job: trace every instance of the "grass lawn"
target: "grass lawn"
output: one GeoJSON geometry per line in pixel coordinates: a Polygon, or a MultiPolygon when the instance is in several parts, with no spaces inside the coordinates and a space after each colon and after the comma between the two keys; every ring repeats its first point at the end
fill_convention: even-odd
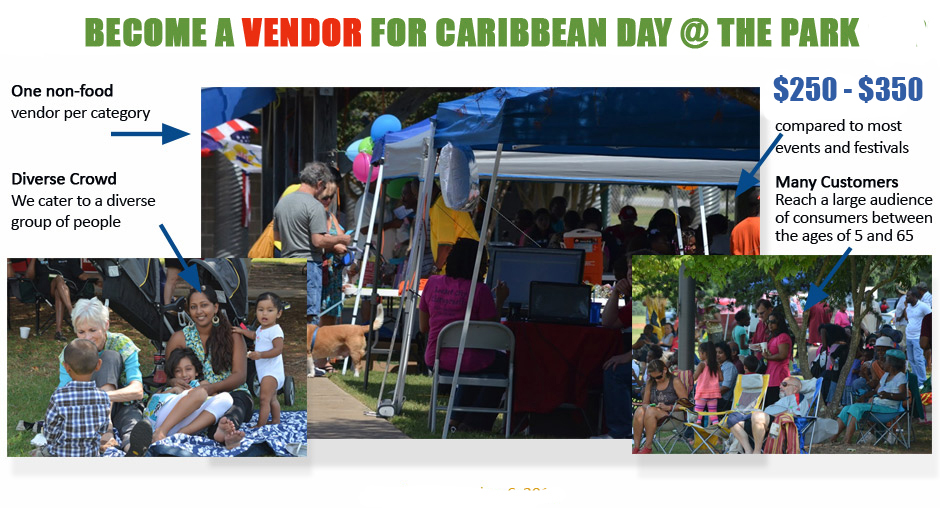
{"type": "MultiPolygon", "coordinates": [[[[30,431],[16,431],[17,421],[22,420],[33,422],[43,419],[52,393],[58,384],[58,356],[66,343],[54,341],[54,327],[37,338],[33,329],[28,340],[19,339],[19,326],[35,327],[34,306],[20,303],[10,298],[10,316],[12,329],[8,331],[7,386],[7,426],[8,444],[7,457],[27,456],[32,447],[29,442],[35,435],[30,431]]],[[[294,378],[296,394],[294,406],[285,406],[281,397],[281,411],[302,411],[306,410],[305,311],[305,297],[286,297],[292,308],[286,311],[279,322],[286,335],[284,352],[285,374],[294,378]]],[[[305,288],[305,277],[296,266],[272,264],[252,267],[249,272],[249,284],[254,284],[252,294],[259,294],[261,288],[305,288]]],[[[127,334],[140,349],[139,358],[142,372],[146,375],[152,371],[154,348],[148,339],[134,329],[116,314],[112,312],[110,331],[127,334]]],[[[62,329],[71,339],[74,335],[67,325],[62,329]]],[[[50,308],[42,308],[43,316],[53,315],[50,308]]]]}
{"type": "MultiPolygon", "coordinates": [[[[430,376],[405,375],[405,398],[401,414],[388,420],[410,438],[440,438],[443,430],[442,425],[445,419],[445,412],[438,413],[437,430],[433,433],[428,430],[428,413],[430,402],[432,380],[430,376]]],[[[370,381],[368,391],[363,391],[363,377],[353,377],[351,371],[345,376],[335,373],[330,375],[330,380],[335,384],[353,396],[369,408],[375,408],[383,371],[370,371],[370,381]]],[[[494,426],[494,433],[468,432],[459,432],[447,437],[476,439],[493,438],[503,438],[502,428],[503,416],[499,415],[494,426]]],[[[394,386],[387,386],[383,397],[391,399],[394,386]]],[[[395,377],[390,372],[388,383],[394,383],[395,377]]],[[[445,396],[442,401],[447,401],[445,396]]]]}

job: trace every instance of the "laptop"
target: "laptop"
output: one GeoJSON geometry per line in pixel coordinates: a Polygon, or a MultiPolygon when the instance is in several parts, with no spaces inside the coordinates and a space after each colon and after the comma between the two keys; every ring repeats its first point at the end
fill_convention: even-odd
{"type": "Polygon", "coordinates": [[[584,284],[576,284],[532,281],[530,285],[529,314],[528,318],[529,322],[538,322],[560,324],[592,326],[590,315],[592,288],[584,284]]]}

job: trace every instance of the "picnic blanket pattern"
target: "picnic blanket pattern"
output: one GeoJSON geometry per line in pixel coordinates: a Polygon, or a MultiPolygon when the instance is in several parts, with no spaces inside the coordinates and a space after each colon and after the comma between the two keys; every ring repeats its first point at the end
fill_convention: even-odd
{"type": "MultiPolygon", "coordinates": [[[[292,457],[306,455],[306,437],[307,411],[281,412],[281,423],[277,425],[266,425],[258,429],[252,429],[258,418],[257,410],[249,421],[239,428],[247,434],[238,447],[229,450],[219,443],[204,435],[191,436],[182,434],[175,434],[154,444],[164,449],[175,448],[186,454],[201,457],[232,457],[244,454],[254,445],[264,443],[268,445],[277,456],[292,457]]],[[[124,457],[124,452],[118,448],[109,448],[103,456],[110,457],[124,457]]]]}

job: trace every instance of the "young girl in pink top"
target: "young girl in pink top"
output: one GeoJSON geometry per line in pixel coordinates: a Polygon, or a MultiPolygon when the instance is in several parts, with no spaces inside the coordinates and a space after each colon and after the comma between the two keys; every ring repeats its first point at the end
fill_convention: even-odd
{"type": "MultiPolygon", "coordinates": [[[[703,342],[698,349],[698,354],[701,361],[695,369],[693,379],[695,383],[695,412],[707,411],[716,413],[718,400],[721,396],[720,387],[723,377],[717,358],[716,348],[713,342],[703,342]]],[[[718,419],[716,416],[710,416],[707,420],[711,423],[717,423],[718,419]]],[[[701,420],[702,425],[706,425],[704,415],[701,420]]]]}

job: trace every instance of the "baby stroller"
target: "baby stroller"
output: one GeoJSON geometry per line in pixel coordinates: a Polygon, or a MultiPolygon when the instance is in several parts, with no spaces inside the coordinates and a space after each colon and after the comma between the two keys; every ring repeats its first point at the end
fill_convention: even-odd
{"type": "Polygon", "coordinates": [[[163,286],[161,265],[158,258],[109,258],[90,260],[102,277],[102,295],[106,305],[147,338],[155,348],[153,373],[143,378],[145,389],[151,393],[164,385],[167,379],[164,370],[166,343],[174,332],[182,328],[177,317],[169,318],[174,311],[178,314],[183,314],[183,301],[170,305],[162,305],[163,286]]]}
{"type": "MultiPolygon", "coordinates": [[[[240,259],[227,259],[212,258],[201,260],[190,260],[197,265],[200,281],[207,289],[215,291],[220,305],[233,326],[255,328],[256,320],[253,315],[249,319],[249,308],[255,302],[248,300],[247,289],[247,272],[244,260],[240,259]]],[[[246,380],[248,386],[253,395],[257,397],[259,393],[260,385],[254,360],[248,360],[248,370],[246,380]]],[[[293,378],[285,375],[284,384],[278,393],[284,395],[284,403],[289,406],[294,404],[295,398],[295,386],[293,378]]],[[[249,351],[253,349],[254,345],[252,340],[245,339],[249,351]]]]}

